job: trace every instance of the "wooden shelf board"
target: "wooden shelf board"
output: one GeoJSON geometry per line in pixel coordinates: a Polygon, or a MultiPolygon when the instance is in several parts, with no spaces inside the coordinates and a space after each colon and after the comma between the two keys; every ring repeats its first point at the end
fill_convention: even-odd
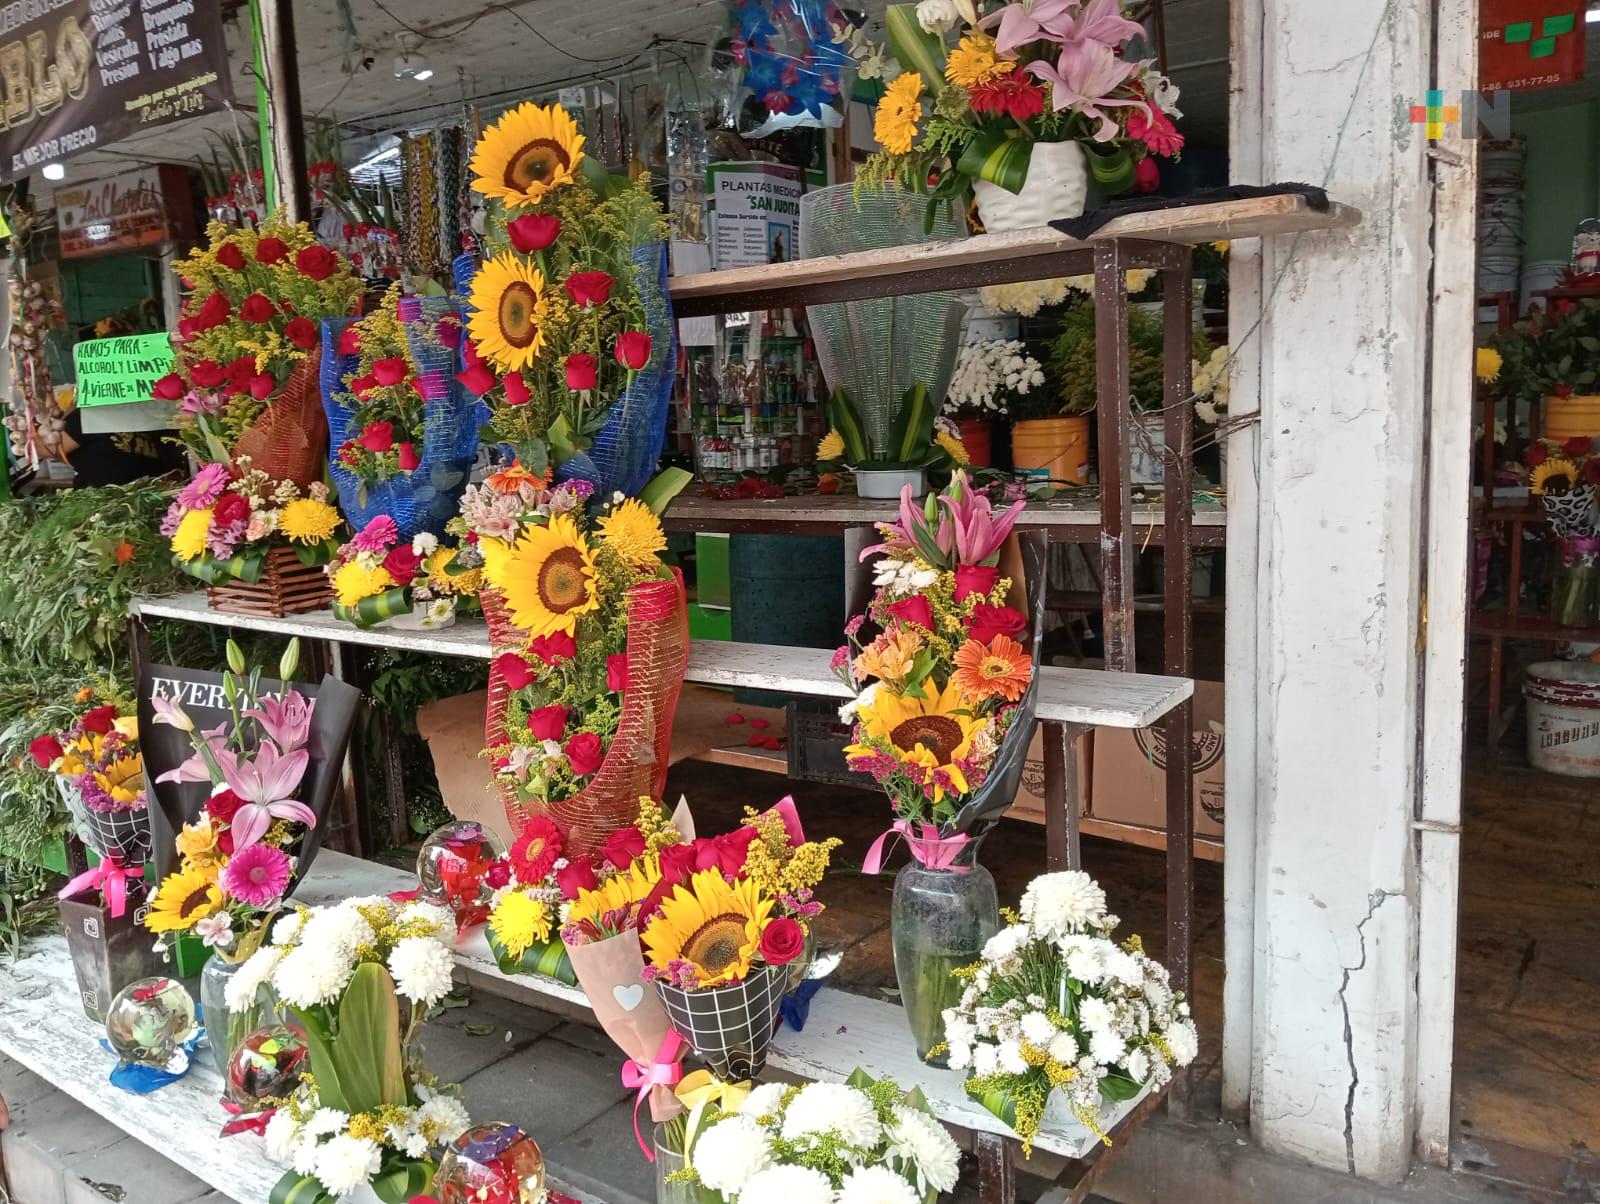
{"type": "Polygon", "coordinates": [[[1470,616],[1469,630],[1472,635],[1496,636],[1539,642],[1600,642],[1600,626],[1580,627],[1565,627],[1557,625],[1548,615],[1526,615],[1510,616],[1499,612],[1477,611],[1470,616]]]}

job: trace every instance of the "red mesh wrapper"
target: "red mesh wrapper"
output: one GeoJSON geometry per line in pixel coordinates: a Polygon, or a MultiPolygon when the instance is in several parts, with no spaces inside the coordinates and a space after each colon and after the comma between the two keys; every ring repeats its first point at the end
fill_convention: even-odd
{"type": "Polygon", "coordinates": [[[274,481],[291,481],[303,490],[323,477],[327,440],[327,425],[322,405],[319,376],[320,350],[314,349],[292,371],[280,393],[269,403],[268,407],[240,437],[232,450],[233,457],[248,456],[252,467],[266,473],[274,481]]]}
{"type": "MultiPolygon", "coordinates": [[[[511,783],[495,776],[514,832],[536,815],[546,815],[566,833],[566,848],[583,856],[596,852],[614,830],[635,822],[641,796],[659,797],[667,774],[673,719],[687,664],[689,640],[682,573],[673,568],[671,580],[645,582],[629,590],[628,677],[618,729],[597,772],[577,795],[542,806],[521,801],[511,783]]],[[[487,588],[480,595],[494,654],[527,651],[528,634],[511,622],[498,591],[487,588]]],[[[505,723],[507,685],[491,661],[485,741],[490,748],[506,744],[505,723]]]]}

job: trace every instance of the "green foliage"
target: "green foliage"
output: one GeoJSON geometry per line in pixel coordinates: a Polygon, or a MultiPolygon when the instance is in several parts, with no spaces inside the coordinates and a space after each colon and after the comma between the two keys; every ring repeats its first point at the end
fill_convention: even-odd
{"type": "Polygon", "coordinates": [[[1495,387],[1503,396],[1516,401],[1532,401],[1563,388],[1582,394],[1600,393],[1600,300],[1582,300],[1563,314],[1536,314],[1520,322],[1490,343],[1500,352],[1503,362],[1495,387]]]}
{"type": "MultiPolygon", "coordinates": [[[[1093,411],[1097,397],[1095,329],[1097,316],[1092,298],[1077,297],[1064,308],[1059,333],[1050,345],[1047,362],[1050,377],[1060,388],[1053,398],[1048,388],[1031,392],[1011,407],[1013,420],[1051,417],[1060,414],[1081,414],[1093,411]]],[[[1164,381],[1162,318],[1136,306],[1129,306],[1129,383],[1135,412],[1153,412],[1162,408],[1164,381]]],[[[1190,354],[1204,363],[1214,347],[1204,334],[1196,332],[1190,354]]]]}

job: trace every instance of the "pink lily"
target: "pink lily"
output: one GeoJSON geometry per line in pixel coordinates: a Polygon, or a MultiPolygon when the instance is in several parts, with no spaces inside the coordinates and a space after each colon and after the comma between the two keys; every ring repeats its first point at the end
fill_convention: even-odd
{"type": "Polygon", "coordinates": [[[1089,0],[1074,18],[1069,16],[1065,33],[1058,40],[1064,44],[1081,41],[1097,42],[1114,48],[1131,38],[1144,35],[1143,27],[1122,15],[1121,0],[1089,0]]]}
{"type": "Polygon", "coordinates": [[[308,740],[315,701],[309,701],[297,691],[291,690],[280,697],[265,697],[259,700],[257,707],[244,710],[242,715],[256,720],[263,731],[277,747],[279,752],[288,753],[305,745],[308,740]]]}
{"type": "MultiPolygon", "coordinates": [[[[157,777],[156,782],[216,782],[218,773],[224,775],[236,759],[236,754],[227,745],[224,724],[207,731],[196,732],[190,727],[190,739],[195,744],[196,752],[176,768],[157,777]]],[[[162,722],[160,717],[161,705],[166,699],[152,698],[158,710],[157,722],[162,722]]],[[[178,708],[178,713],[188,722],[187,716],[178,708]]]]}
{"type": "Polygon", "coordinates": [[[1051,29],[1064,18],[1070,24],[1072,12],[1079,0],[1021,0],[983,18],[979,23],[980,28],[988,28],[998,23],[998,29],[994,35],[996,51],[1003,56],[1008,56],[1017,49],[1033,41],[1046,40],[1059,42],[1064,40],[1051,29]]]}
{"type": "Polygon", "coordinates": [[[953,479],[950,490],[940,496],[939,501],[948,510],[953,522],[955,565],[982,565],[995,559],[1025,505],[1019,500],[996,519],[988,497],[973,490],[965,473],[958,470],[953,479]]]}
{"type": "Polygon", "coordinates": [[[236,762],[224,765],[225,782],[243,802],[233,817],[230,826],[236,850],[258,842],[265,835],[274,819],[294,820],[313,828],[317,817],[308,806],[289,797],[300,784],[309,762],[309,753],[302,748],[283,756],[271,742],[262,744],[253,762],[236,762]]]}
{"type": "Polygon", "coordinates": [[[1117,124],[1103,109],[1115,107],[1136,107],[1148,111],[1147,103],[1138,98],[1116,99],[1111,94],[1137,71],[1137,65],[1119,59],[1112,48],[1100,42],[1075,42],[1064,46],[1055,67],[1042,60],[1029,63],[1024,70],[1053,86],[1052,104],[1055,110],[1071,107],[1088,119],[1100,122],[1094,140],[1104,142],[1116,137],[1117,124]]]}

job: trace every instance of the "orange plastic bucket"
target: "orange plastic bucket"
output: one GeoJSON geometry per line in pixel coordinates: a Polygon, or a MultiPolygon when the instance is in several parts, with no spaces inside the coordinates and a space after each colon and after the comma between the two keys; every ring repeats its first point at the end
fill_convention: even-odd
{"type": "Polygon", "coordinates": [[[1013,464],[1018,472],[1029,477],[1081,485],[1088,482],[1089,442],[1089,415],[1075,415],[1017,422],[1012,431],[1013,464]]]}
{"type": "Polygon", "coordinates": [[[1544,400],[1544,433],[1547,438],[1561,440],[1577,437],[1600,437],[1600,395],[1587,395],[1575,394],[1567,397],[1547,396],[1544,400]]]}

